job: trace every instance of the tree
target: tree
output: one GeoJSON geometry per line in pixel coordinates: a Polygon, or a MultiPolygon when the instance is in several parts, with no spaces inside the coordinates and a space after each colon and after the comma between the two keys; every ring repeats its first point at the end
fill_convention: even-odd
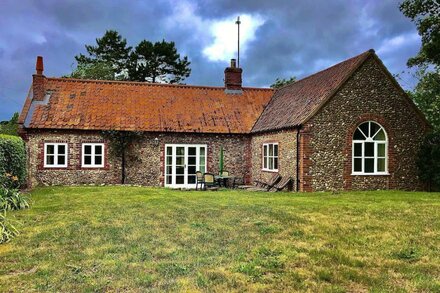
{"type": "Polygon", "coordinates": [[[166,42],[165,40],[153,43],[144,39],[137,45],[135,49],[130,55],[128,67],[128,75],[130,80],[135,81],[141,81],[173,83],[178,83],[180,82],[190,75],[191,70],[189,67],[190,63],[185,55],[182,59],[178,53],[174,42],[166,42]]]}
{"type": "Polygon", "coordinates": [[[9,121],[4,121],[0,122],[0,134],[2,134],[18,136],[18,123],[19,113],[17,112],[15,112],[12,117],[9,121]]]}
{"type": "Polygon", "coordinates": [[[439,67],[440,65],[440,4],[438,0],[405,0],[400,5],[400,9],[402,13],[416,23],[417,29],[422,41],[422,45],[418,55],[408,60],[408,66],[418,66],[422,65],[433,64],[439,67]]]}
{"type": "Polygon", "coordinates": [[[440,187],[440,134],[438,133],[436,134],[429,134],[423,142],[418,154],[417,163],[418,167],[419,177],[423,182],[427,183],[430,191],[434,188],[440,187]]]}
{"type": "Polygon", "coordinates": [[[288,79],[282,78],[283,79],[277,78],[276,79],[274,83],[269,86],[272,88],[277,89],[282,87],[288,84],[292,83],[296,81],[296,77],[294,76],[293,76],[288,79]]]}
{"type": "Polygon", "coordinates": [[[96,39],[96,45],[85,45],[88,56],[81,54],[74,56],[78,64],[76,69],[66,77],[71,77],[83,79],[118,80],[127,80],[145,82],[179,83],[189,76],[191,71],[189,67],[190,63],[187,56],[181,57],[176,48],[174,42],[167,42],[164,40],[155,43],[145,40],[141,41],[134,49],[127,45],[127,41],[117,31],[107,30],[103,37],[96,39]]]}
{"type": "Polygon", "coordinates": [[[419,78],[419,81],[415,88],[412,92],[409,92],[409,94],[412,98],[416,104],[422,111],[431,125],[434,129],[440,132],[440,74],[437,72],[428,72],[425,70],[420,70],[417,74],[419,78]]]}
{"type": "Polygon", "coordinates": [[[90,45],[85,45],[89,57],[82,54],[75,56],[75,58],[78,63],[78,69],[84,71],[84,69],[88,69],[96,67],[101,70],[106,66],[111,65],[113,72],[113,79],[126,79],[126,66],[130,52],[132,48],[127,45],[127,41],[117,31],[111,30],[107,30],[102,38],[96,38],[96,46],[90,45]]]}
{"type": "Polygon", "coordinates": [[[82,79],[108,80],[113,80],[115,77],[115,73],[113,68],[111,64],[104,62],[96,62],[92,63],[85,64],[85,63],[78,64],[77,68],[69,75],[65,77],[68,77],[82,79]]]}

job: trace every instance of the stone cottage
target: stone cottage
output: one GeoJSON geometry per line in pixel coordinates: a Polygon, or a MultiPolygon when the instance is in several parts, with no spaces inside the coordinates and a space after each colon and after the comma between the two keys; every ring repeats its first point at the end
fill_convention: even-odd
{"type": "Polygon", "coordinates": [[[177,85],[114,81],[84,80],[65,78],[48,78],[43,75],[43,62],[41,56],[37,58],[36,73],[19,119],[21,134],[26,142],[28,155],[29,185],[110,184],[121,182],[123,167],[126,183],[177,188],[191,188],[196,185],[195,171],[218,173],[219,150],[223,147],[225,170],[249,183],[256,179],[268,180],[275,173],[293,178],[293,191],[388,189],[418,189],[422,187],[417,177],[415,159],[422,137],[429,127],[424,117],[388,71],[372,49],[361,54],[277,90],[242,86],[242,69],[236,67],[234,59],[225,71],[224,87],[177,85]],[[105,133],[110,130],[141,133],[128,146],[124,163],[112,150],[112,145],[105,133]]]}

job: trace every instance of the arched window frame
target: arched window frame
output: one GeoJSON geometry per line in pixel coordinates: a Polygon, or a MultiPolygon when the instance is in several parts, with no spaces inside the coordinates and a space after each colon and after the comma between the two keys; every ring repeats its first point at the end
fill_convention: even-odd
{"type": "Polygon", "coordinates": [[[375,121],[364,121],[357,126],[352,137],[352,175],[389,175],[388,170],[388,136],[384,127],[375,121]],[[384,132],[384,139],[375,139],[381,130],[384,132]],[[363,139],[356,138],[356,131],[360,131],[364,137],[363,139]],[[372,128],[372,124],[378,125],[379,129],[377,130],[372,128]],[[373,154],[365,149],[368,148],[371,152],[371,146],[373,146],[373,154]],[[365,132],[365,126],[368,122],[368,130],[365,132]],[[373,169],[371,172],[371,162],[373,162],[373,169]],[[364,130],[362,132],[361,125],[364,130]]]}

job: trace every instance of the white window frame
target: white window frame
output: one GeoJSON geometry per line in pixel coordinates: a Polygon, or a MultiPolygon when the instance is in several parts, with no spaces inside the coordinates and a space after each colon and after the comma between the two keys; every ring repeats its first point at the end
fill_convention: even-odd
{"type": "Polygon", "coordinates": [[[68,164],[68,154],[69,152],[67,143],[44,143],[44,168],[67,168],[68,164]],[[58,154],[58,146],[64,146],[66,151],[64,155],[65,159],[65,163],[63,164],[58,164],[58,156],[60,156],[60,154],[58,154]],[[51,156],[53,155],[54,157],[54,164],[48,164],[47,159],[48,154],[47,153],[47,149],[49,145],[53,145],[54,147],[54,154],[50,154],[51,156]]]}
{"type": "MultiPolygon", "coordinates": [[[[357,126],[355,132],[363,123],[370,123],[368,127],[371,127],[371,123],[377,124],[380,128],[375,134],[371,135],[364,140],[358,140],[352,139],[352,175],[372,176],[383,175],[389,175],[388,168],[388,137],[387,133],[385,129],[382,125],[375,121],[364,121],[357,126]],[[365,143],[374,143],[374,156],[366,156],[364,151],[365,147],[365,143]],[[374,172],[365,172],[365,159],[374,159],[374,172]],[[383,130],[385,135],[385,140],[373,140],[374,136],[381,130],[383,130]],[[378,171],[378,159],[385,159],[385,171],[378,171]],[[380,144],[385,144],[385,156],[378,156],[378,149],[380,144]],[[362,171],[355,171],[355,158],[361,159],[361,167],[362,171]],[[355,144],[361,144],[361,156],[355,156],[355,144]]],[[[365,137],[367,135],[360,130],[365,137]]]]}
{"type": "Polygon", "coordinates": [[[84,168],[103,168],[105,165],[105,144],[103,143],[82,143],[81,160],[81,167],[84,168]],[[85,147],[87,146],[91,146],[92,153],[90,154],[91,156],[91,164],[85,164],[85,147]],[[102,156],[101,164],[97,164],[95,163],[96,157],[95,150],[96,152],[96,146],[100,146],[102,147],[102,151],[101,158],[102,156]]]}
{"type": "Polygon", "coordinates": [[[263,143],[262,150],[262,169],[263,171],[274,172],[278,172],[279,168],[279,146],[278,142],[266,142],[268,143],[263,143]],[[278,153],[276,157],[274,154],[271,156],[269,154],[269,146],[271,145],[273,146],[273,150],[275,149],[274,147],[276,144],[278,151],[278,153]],[[269,168],[270,164],[269,163],[270,160],[273,160],[273,166],[275,166],[275,158],[277,158],[277,168],[269,168]],[[267,149],[267,154],[266,156],[265,149],[267,149]],[[265,162],[267,167],[263,167],[265,166],[265,162]]]}

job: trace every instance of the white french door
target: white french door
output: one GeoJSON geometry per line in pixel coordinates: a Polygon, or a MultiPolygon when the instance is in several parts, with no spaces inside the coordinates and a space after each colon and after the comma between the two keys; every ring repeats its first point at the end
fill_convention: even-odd
{"type": "Polygon", "coordinates": [[[207,149],[206,145],[180,144],[165,144],[165,186],[175,188],[195,188],[196,184],[196,171],[206,172],[206,159],[207,149]]]}

